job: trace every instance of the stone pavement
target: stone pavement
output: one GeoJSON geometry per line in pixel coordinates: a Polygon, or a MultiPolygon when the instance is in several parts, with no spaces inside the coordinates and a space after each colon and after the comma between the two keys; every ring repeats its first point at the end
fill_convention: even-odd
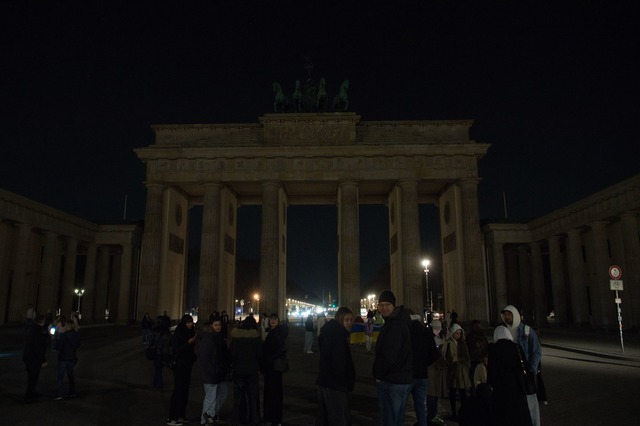
{"type": "MultiPolygon", "coordinates": [[[[82,342],[76,374],[77,398],[54,402],[51,398],[56,392],[55,379],[56,353],[48,352],[50,366],[42,371],[38,389],[44,395],[39,403],[25,404],[22,399],[26,383],[26,374],[21,358],[23,339],[22,329],[17,327],[0,327],[0,416],[3,424],[37,424],[73,426],[78,425],[161,425],[165,423],[172,389],[172,377],[168,370],[165,374],[165,388],[161,392],[151,388],[152,364],[144,358],[139,328],[135,326],[96,326],[81,328],[82,342]]],[[[286,425],[314,425],[316,411],[315,380],[317,372],[318,354],[302,354],[304,330],[298,326],[292,326],[288,342],[291,371],[285,374],[284,420],[286,425]]],[[[558,329],[543,329],[541,335],[544,351],[546,347],[562,348],[599,357],[623,360],[640,367],[640,337],[637,333],[625,335],[625,353],[621,353],[618,334],[558,329]]],[[[354,425],[379,425],[374,382],[370,373],[374,355],[366,352],[364,346],[353,345],[353,354],[357,375],[355,390],[351,397],[351,412],[354,425]]],[[[195,365],[188,407],[188,415],[198,424],[204,392],[195,365]]],[[[405,425],[413,425],[415,418],[411,401],[408,401],[405,425]]],[[[230,395],[223,409],[223,417],[229,419],[232,399],[230,395]]],[[[541,409],[543,424],[554,424],[545,420],[545,410],[541,409]]],[[[444,415],[449,402],[445,402],[441,407],[444,415]]]]}

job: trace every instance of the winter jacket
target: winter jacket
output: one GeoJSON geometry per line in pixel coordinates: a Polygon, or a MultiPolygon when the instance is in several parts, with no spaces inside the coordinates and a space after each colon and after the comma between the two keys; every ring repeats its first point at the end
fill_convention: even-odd
{"type": "Polygon", "coordinates": [[[468,349],[465,340],[464,330],[458,324],[454,324],[451,328],[447,339],[441,348],[441,352],[447,364],[447,372],[448,376],[453,378],[453,383],[448,383],[449,386],[456,389],[468,389],[472,386],[469,372],[470,368],[470,359],[468,349]],[[454,339],[453,335],[457,330],[462,330],[462,334],[459,341],[454,339]]]}
{"type": "Polygon", "coordinates": [[[204,333],[199,345],[199,352],[198,361],[201,371],[202,382],[205,384],[216,384],[225,381],[228,373],[231,360],[229,351],[221,333],[210,332],[204,333]]]}
{"type": "Polygon", "coordinates": [[[319,337],[319,348],[320,352],[319,371],[316,383],[319,386],[343,392],[349,392],[353,391],[356,375],[349,343],[349,334],[346,329],[335,320],[330,320],[324,326],[319,337]]]}
{"type": "Polygon", "coordinates": [[[501,339],[489,346],[488,382],[493,389],[492,396],[492,407],[494,424],[522,425],[527,426],[532,425],[524,387],[524,374],[520,360],[517,344],[506,339],[501,339]]]}
{"type": "Polygon", "coordinates": [[[46,328],[36,323],[32,323],[27,331],[26,340],[23,355],[23,361],[27,364],[35,364],[40,365],[46,362],[47,331],[46,328]]]}
{"type": "Polygon", "coordinates": [[[196,361],[196,357],[194,349],[194,344],[190,344],[188,341],[195,336],[195,331],[184,326],[182,322],[177,326],[171,339],[172,350],[175,358],[176,365],[188,365],[192,364],[196,361]]]}
{"type": "Polygon", "coordinates": [[[59,352],[58,355],[58,361],[64,361],[77,362],[77,357],[76,352],[80,344],[80,338],[79,334],[76,330],[72,329],[59,334],[58,340],[58,344],[57,348],[59,352]]]}
{"type": "Polygon", "coordinates": [[[260,361],[262,358],[262,342],[257,329],[250,329],[234,328],[231,333],[232,340],[231,345],[232,366],[234,375],[244,375],[242,376],[258,375],[260,370],[260,361]]]}
{"type": "Polygon", "coordinates": [[[398,306],[394,310],[385,320],[384,325],[377,339],[375,350],[375,358],[373,366],[373,375],[375,379],[396,384],[411,384],[413,380],[412,351],[410,329],[411,319],[408,313],[403,306],[398,306]]]}
{"type": "Polygon", "coordinates": [[[269,332],[264,342],[262,361],[261,366],[263,370],[273,370],[274,359],[286,357],[287,350],[286,347],[286,339],[288,336],[288,328],[284,325],[278,325],[269,332]]]}
{"type": "Polygon", "coordinates": [[[159,360],[164,362],[169,361],[172,356],[171,335],[169,328],[163,324],[159,324],[158,326],[154,328],[152,332],[152,336],[150,346],[155,348],[159,360]]]}
{"type": "Polygon", "coordinates": [[[505,323],[505,324],[513,336],[513,341],[519,344],[526,356],[526,360],[528,364],[528,371],[537,374],[542,355],[540,343],[536,332],[530,327],[525,325],[522,321],[519,311],[513,305],[509,305],[502,311],[510,311],[513,316],[513,322],[511,326],[505,323]]]}
{"type": "Polygon", "coordinates": [[[436,346],[432,330],[424,326],[420,320],[413,320],[410,325],[412,349],[413,378],[418,379],[428,378],[428,367],[441,356],[436,346]]]}

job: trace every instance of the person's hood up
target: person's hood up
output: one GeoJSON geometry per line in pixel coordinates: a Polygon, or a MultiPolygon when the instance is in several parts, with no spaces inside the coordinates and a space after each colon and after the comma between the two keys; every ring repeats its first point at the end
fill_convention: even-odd
{"type": "Polygon", "coordinates": [[[501,339],[505,339],[511,341],[513,341],[513,337],[511,333],[506,326],[502,325],[500,325],[494,329],[493,340],[495,343],[501,339]]]}
{"type": "Polygon", "coordinates": [[[461,342],[462,341],[464,341],[465,335],[464,331],[460,325],[454,322],[448,331],[447,335],[447,339],[450,339],[456,331],[461,330],[462,330],[461,342]]]}
{"type": "Polygon", "coordinates": [[[507,305],[501,312],[501,317],[502,320],[511,333],[514,341],[517,337],[518,328],[521,322],[521,317],[518,310],[512,305],[507,305]],[[513,323],[510,327],[504,320],[504,316],[502,312],[507,311],[512,312],[513,318],[513,323]]]}

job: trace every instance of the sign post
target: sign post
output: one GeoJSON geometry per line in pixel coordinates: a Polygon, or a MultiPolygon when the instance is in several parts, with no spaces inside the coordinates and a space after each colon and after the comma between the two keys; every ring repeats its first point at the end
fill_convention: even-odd
{"type": "Polygon", "coordinates": [[[619,296],[619,291],[623,291],[622,271],[617,265],[613,265],[609,268],[610,284],[610,289],[615,291],[615,301],[617,309],[617,318],[618,320],[620,337],[622,353],[624,353],[624,343],[623,339],[621,307],[620,306],[622,302],[619,296]]]}

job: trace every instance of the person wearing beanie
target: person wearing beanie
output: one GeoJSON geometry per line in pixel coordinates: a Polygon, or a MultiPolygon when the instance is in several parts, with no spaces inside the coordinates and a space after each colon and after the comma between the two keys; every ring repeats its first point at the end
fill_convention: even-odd
{"type": "Polygon", "coordinates": [[[403,424],[406,401],[412,387],[413,380],[412,349],[410,329],[411,321],[410,315],[403,306],[396,306],[396,297],[390,290],[384,290],[378,298],[378,308],[385,322],[378,337],[375,348],[375,358],[373,366],[373,373],[376,383],[381,423],[387,426],[399,426],[403,424]]]}

